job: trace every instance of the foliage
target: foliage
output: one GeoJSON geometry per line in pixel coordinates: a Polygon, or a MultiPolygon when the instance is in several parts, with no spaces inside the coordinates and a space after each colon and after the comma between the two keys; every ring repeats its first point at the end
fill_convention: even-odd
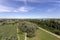
{"type": "Polygon", "coordinates": [[[19,26],[20,31],[25,32],[27,33],[27,37],[33,37],[35,34],[35,30],[36,32],[37,26],[35,24],[28,22],[22,22],[19,26]]]}
{"type": "Polygon", "coordinates": [[[60,19],[28,19],[30,20],[25,20],[33,23],[34,23],[41,27],[50,31],[57,34],[58,35],[60,35],[60,19]],[[57,33],[54,31],[57,30],[57,33]]]}

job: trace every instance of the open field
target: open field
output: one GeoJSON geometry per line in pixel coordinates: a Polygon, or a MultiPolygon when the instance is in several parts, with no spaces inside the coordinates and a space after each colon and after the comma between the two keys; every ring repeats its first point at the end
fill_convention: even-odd
{"type": "MultiPolygon", "coordinates": [[[[38,29],[36,33],[36,36],[32,38],[28,38],[27,36],[27,40],[60,40],[60,38],[58,38],[42,30],[38,29]]],[[[24,37],[22,39],[26,37],[22,36],[25,34],[23,34],[19,37],[24,37]]]]}
{"type": "MultiPolygon", "coordinates": [[[[18,26],[20,26],[20,24],[23,25],[21,23],[24,21],[16,20],[12,20],[8,21],[10,20],[6,20],[2,22],[0,20],[0,40],[56,40],[60,40],[60,38],[55,37],[55,36],[48,33],[40,29],[37,29],[37,30],[34,37],[30,38],[25,35],[25,33],[20,31],[18,26]],[[18,24],[17,25],[17,23],[18,23],[18,24]],[[25,39],[25,38],[26,38],[27,39],[25,39]]],[[[34,23],[31,25],[32,26],[34,23]]],[[[38,24],[37,26],[39,27],[38,24]]],[[[27,23],[29,23],[28,21],[27,23]]],[[[26,25],[27,25],[27,24],[26,23],[26,25]]],[[[28,25],[29,27],[29,24],[28,25]]]]}
{"type": "Polygon", "coordinates": [[[39,29],[38,29],[36,33],[36,36],[32,38],[28,38],[28,40],[60,40],[60,39],[46,32],[39,29]]]}
{"type": "Polygon", "coordinates": [[[5,25],[0,25],[0,40],[10,40],[8,39],[13,40],[17,40],[17,36],[16,33],[17,35],[16,29],[16,25],[10,24],[3,24],[5,25]]]}

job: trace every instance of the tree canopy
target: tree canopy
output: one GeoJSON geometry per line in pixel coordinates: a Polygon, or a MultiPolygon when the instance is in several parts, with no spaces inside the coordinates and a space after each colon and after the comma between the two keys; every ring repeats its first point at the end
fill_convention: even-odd
{"type": "Polygon", "coordinates": [[[21,22],[21,24],[19,26],[20,31],[27,33],[27,37],[31,37],[35,36],[35,32],[37,28],[37,25],[29,22],[23,21],[25,22],[21,22]]]}

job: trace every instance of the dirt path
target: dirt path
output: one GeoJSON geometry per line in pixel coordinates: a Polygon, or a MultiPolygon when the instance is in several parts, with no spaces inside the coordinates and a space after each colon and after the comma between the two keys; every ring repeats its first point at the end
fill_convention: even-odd
{"type": "Polygon", "coordinates": [[[26,37],[27,33],[25,33],[25,40],[27,40],[27,35],[26,37]]]}
{"type": "Polygon", "coordinates": [[[18,33],[19,31],[17,26],[17,36],[18,40],[20,40],[20,37],[18,33]]]}
{"type": "Polygon", "coordinates": [[[39,29],[44,31],[58,38],[60,38],[60,36],[57,35],[44,29],[40,27],[38,27],[39,29]]]}

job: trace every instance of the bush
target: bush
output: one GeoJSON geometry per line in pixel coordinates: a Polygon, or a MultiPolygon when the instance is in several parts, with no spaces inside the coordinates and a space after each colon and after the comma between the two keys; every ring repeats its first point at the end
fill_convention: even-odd
{"type": "Polygon", "coordinates": [[[58,30],[54,30],[54,32],[55,34],[60,35],[60,31],[58,30]]]}

